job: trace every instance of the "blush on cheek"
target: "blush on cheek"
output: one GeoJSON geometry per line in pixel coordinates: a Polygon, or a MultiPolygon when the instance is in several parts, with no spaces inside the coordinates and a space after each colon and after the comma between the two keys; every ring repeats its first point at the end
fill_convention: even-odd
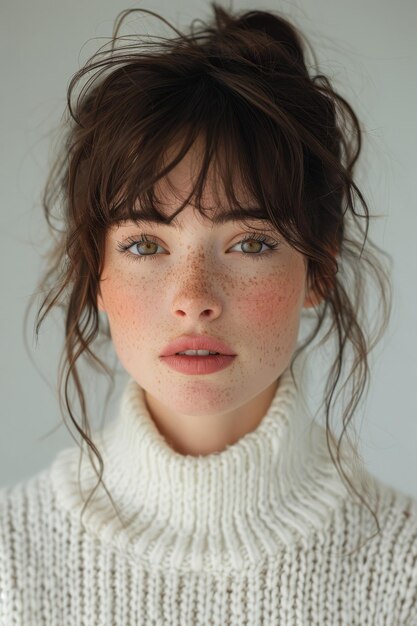
{"type": "Polygon", "coordinates": [[[303,293],[294,277],[288,276],[282,276],[277,280],[275,275],[275,283],[269,278],[258,279],[256,284],[248,286],[243,297],[239,299],[237,315],[240,316],[241,327],[244,327],[254,349],[254,354],[258,354],[258,367],[269,368],[271,375],[280,371],[287,365],[294,350],[299,332],[300,316],[302,305],[301,297],[303,293]]]}
{"type": "Polygon", "coordinates": [[[265,278],[257,280],[256,284],[247,286],[239,303],[239,309],[248,321],[257,325],[271,327],[277,324],[281,326],[298,314],[300,306],[300,293],[294,280],[290,276],[283,280],[283,277],[275,278],[275,285],[270,276],[265,278]]]}
{"type": "Polygon", "coordinates": [[[115,271],[108,275],[102,283],[101,290],[106,310],[108,314],[109,318],[124,320],[138,318],[147,313],[154,304],[151,299],[155,297],[155,290],[147,289],[143,282],[125,275],[121,272],[115,271]]]}

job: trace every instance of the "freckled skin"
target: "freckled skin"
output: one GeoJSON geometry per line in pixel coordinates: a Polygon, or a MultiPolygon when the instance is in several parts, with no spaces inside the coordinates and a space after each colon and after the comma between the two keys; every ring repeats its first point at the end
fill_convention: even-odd
{"type": "MultiPolygon", "coordinates": [[[[152,224],[141,228],[129,222],[111,230],[107,233],[104,266],[100,284],[99,308],[107,314],[114,348],[124,369],[143,387],[148,408],[155,423],[173,449],[182,454],[203,455],[222,450],[256,428],[267,410],[277,387],[279,377],[290,362],[297,340],[302,308],[316,305],[306,287],[306,265],[303,256],[279,238],[280,245],[274,253],[255,261],[243,253],[248,250],[238,242],[247,234],[240,225],[231,223],[212,228],[211,222],[202,220],[190,205],[178,217],[182,229],[152,224]],[[191,376],[173,371],[158,358],[165,345],[177,336],[189,333],[213,335],[229,344],[237,355],[232,365],[222,371],[207,375],[191,376]],[[130,247],[132,258],[116,249],[118,241],[125,243],[128,237],[138,237],[143,232],[158,241],[149,249],[156,258],[136,261],[137,246],[130,247]]],[[[191,150],[169,175],[183,189],[193,155],[191,150]]],[[[268,246],[259,245],[252,254],[262,255],[268,246]]],[[[140,253],[150,252],[140,244],[140,253]]]]}

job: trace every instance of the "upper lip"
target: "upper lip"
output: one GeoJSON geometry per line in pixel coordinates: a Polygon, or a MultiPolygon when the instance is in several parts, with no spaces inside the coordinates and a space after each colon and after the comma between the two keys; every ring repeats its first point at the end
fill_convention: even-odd
{"type": "Polygon", "coordinates": [[[224,355],[235,356],[235,354],[229,346],[215,337],[210,337],[206,335],[182,335],[171,342],[165,347],[160,356],[169,356],[174,355],[179,352],[183,352],[189,350],[206,350],[219,353],[224,355]]]}

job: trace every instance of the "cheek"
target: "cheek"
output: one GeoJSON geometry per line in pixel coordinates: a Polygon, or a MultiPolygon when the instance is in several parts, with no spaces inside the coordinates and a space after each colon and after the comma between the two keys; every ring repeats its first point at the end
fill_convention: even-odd
{"type": "Polygon", "coordinates": [[[299,332],[301,310],[303,303],[303,284],[301,279],[292,273],[282,272],[260,278],[248,285],[244,293],[240,296],[238,306],[239,326],[247,336],[251,346],[249,353],[256,356],[256,367],[261,368],[268,367],[273,372],[284,367],[294,350],[299,332]]]}
{"type": "Polygon", "coordinates": [[[156,303],[158,296],[153,287],[145,280],[140,280],[135,276],[127,276],[121,272],[114,271],[101,285],[101,291],[106,310],[113,336],[124,329],[127,334],[131,328],[137,334],[139,320],[141,320],[141,328],[146,327],[146,322],[147,318],[152,316],[152,311],[155,311],[156,303]]]}
{"type": "Polygon", "coordinates": [[[302,291],[299,277],[282,272],[279,276],[277,273],[260,278],[247,285],[239,300],[239,311],[254,328],[281,328],[285,326],[292,325],[297,321],[302,304],[301,299],[302,291]]]}
{"type": "Polygon", "coordinates": [[[116,353],[125,370],[134,375],[139,355],[142,353],[144,342],[149,341],[149,337],[155,332],[155,312],[158,308],[156,300],[155,289],[148,285],[146,281],[141,281],[136,277],[128,277],[120,272],[118,277],[115,272],[105,283],[101,289],[109,324],[112,343],[116,353]]]}

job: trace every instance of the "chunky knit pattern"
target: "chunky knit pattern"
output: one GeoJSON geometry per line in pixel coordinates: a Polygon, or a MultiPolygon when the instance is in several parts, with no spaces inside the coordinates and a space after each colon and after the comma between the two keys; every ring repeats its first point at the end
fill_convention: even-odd
{"type": "MultiPolygon", "coordinates": [[[[417,626],[417,501],[352,466],[350,477],[360,489],[367,488],[369,504],[377,511],[382,533],[367,541],[377,528],[371,514],[347,490],[331,461],[324,428],[309,416],[289,369],[282,374],[273,401],[258,427],[222,452],[199,457],[186,456],[175,452],[161,435],[150,417],[141,387],[130,378],[121,399],[119,415],[93,437],[104,459],[104,482],[119,509],[119,518],[102,486],[98,488],[80,522],[80,512],[97,479],[85,454],[81,463],[77,445],[59,452],[52,465],[28,480],[0,490],[0,626],[244,626],[417,626]]],[[[344,469],[349,461],[349,450],[344,447],[344,469]]]]}

